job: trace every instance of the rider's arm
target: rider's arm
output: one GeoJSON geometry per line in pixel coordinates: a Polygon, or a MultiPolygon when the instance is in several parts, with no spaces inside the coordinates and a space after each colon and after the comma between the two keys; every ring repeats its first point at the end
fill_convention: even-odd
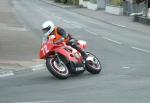
{"type": "Polygon", "coordinates": [[[59,27],[57,29],[59,34],[64,37],[66,34],[66,32],[63,28],[59,27]]]}
{"type": "Polygon", "coordinates": [[[58,33],[60,34],[65,38],[74,39],[76,38],[73,38],[73,36],[65,31],[63,28],[59,27],[58,28],[58,33]],[[67,36],[67,37],[66,38],[66,36],[67,36]]]}
{"type": "Polygon", "coordinates": [[[70,34],[68,34],[69,39],[71,40],[72,39],[76,39],[70,34]]]}

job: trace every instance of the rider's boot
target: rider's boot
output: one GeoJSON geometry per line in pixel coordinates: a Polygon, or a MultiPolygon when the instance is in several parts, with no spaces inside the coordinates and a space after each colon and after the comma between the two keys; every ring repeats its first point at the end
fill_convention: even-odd
{"type": "Polygon", "coordinates": [[[81,50],[78,52],[80,52],[84,60],[86,60],[88,56],[85,51],[81,50]]]}

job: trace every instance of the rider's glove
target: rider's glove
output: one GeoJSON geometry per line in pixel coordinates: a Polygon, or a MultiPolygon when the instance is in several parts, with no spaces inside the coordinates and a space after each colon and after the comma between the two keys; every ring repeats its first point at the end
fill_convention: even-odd
{"type": "Polygon", "coordinates": [[[58,40],[55,42],[54,43],[54,44],[58,44],[64,41],[66,39],[62,37],[62,38],[58,40]]]}

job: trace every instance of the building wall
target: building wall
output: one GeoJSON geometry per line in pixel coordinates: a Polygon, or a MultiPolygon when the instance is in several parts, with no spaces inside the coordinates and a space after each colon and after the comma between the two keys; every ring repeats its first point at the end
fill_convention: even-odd
{"type": "Polygon", "coordinates": [[[98,7],[101,9],[105,9],[106,5],[106,0],[97,0],[98,7]]]}

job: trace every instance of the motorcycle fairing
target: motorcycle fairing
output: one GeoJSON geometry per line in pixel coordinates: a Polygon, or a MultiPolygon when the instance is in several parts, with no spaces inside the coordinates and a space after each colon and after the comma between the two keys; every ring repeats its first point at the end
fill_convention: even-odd
{"type": "Polygon", "coordinates": [[[55,52],[60,54],[67,58],[69,61],[77,62],[81,62],[82,58],[81,54],[75,49],[71,47],[66,45],[64,46],[59,45],[55,45],[55,46],[50,43],[46,43],[42,45],[40,51],[40,59],[46,59],[49,55],[52,56],[49,54],[54,54],[55,52]]]}
{"type": "Polygon", "coordinates": [[[56,48],[52,51],[54,51],[62,55],[67,58],[70,62],[82,62],[82,57],[80,53],[75,49],[71,47],[66,45],[67,46],[56,48]]]}

